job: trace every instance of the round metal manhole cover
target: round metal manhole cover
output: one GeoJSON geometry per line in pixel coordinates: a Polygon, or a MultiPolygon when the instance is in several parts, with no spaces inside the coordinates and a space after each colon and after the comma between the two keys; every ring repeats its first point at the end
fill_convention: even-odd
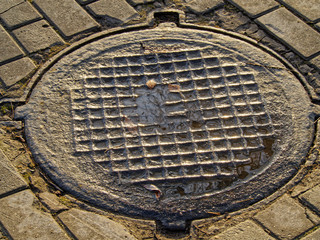
{"type": "Polygon", "coordinates": [[[294,175],[305,156],[312,141],[313,125],[311,102],[300,82],[279,60],[254,45],[224,34],[192,29],[180,29],[176,27],[160,27],[153,29],[136,31],[102,38],[77,49],[57,61],[44,75],[33,91],[28,104],[20,108],[17,113],[25,118],[27,140],[36,160],[52,180],[64,190],[83,200],[100,207],[131,216],[160,220],[168,226],[177,226],[188,220],[210,216],[210,212],[224,212],[238,209],[268,196],[285,183],[294,175]]]}

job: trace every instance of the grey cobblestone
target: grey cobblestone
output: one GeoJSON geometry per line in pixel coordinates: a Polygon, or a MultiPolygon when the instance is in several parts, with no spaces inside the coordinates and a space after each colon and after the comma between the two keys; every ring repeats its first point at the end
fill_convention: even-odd
{"type": "Polygon", "coordinates": [[[320,185],[317,185],[301,195],[299,198],[308,205],[310,206],[318,212],[319,215],[320,213],[320,185]]]}
{"type": "Polygon", "coordinates": [[[287,48],[283,45],[279,43],[271,38],[266,36],[261,39],[261,42],[265,44],[267,46],[278,52],[279,53],[288,51],[287,50],[287,48]]]}
{"type": "Polygon", "coordinates": [[[96,2],[92,3],[87,6],[90,11],[97,17],[107,17],[118,20],[118,21],[122,22],[126,22],[132,19],[139,17],[139,16],[136,10],[124,0],[101,0],[96,2]]]}
{"type": "Polygon", "coordinates": [[[319,69],[320,69],[320,55],[310,60],[310,62],[314,65],[319,69]]]}
{"type": "Polygon", "coordinates": [[[294,65],[294,66],[298,66],[298,65],[302,64],[302,60],[298,55],[293,52],[290,51],[290,52],[284,54],[284,57],[290,61],[290,63],[294,65]]]}
{"type": "Polygon", "coordinates": [[[0,17],[4,23],[6,27],[10,28],[10,29],[18,27],[24,25],[33,21],[41,19],[41,15],[35,10],[29,2],[22,2],[21,4],[15,5],[17,6],[11,8],[3,13],[1,14],[0,12],[0,17]]]}
{"type": "MultiPolygon", "coordinates": [[[[232,14],[224,9],[225,8],[223,8],[216,10],[214,13],[213,21],[210,23],[214,25],[219,24],[219,26],[225,29],[230,30],[236,31],[237,30],[249,22],[250,20],[249,18],[245,16],[240,12],[236,13],[237,14],[232,14]]],[[[254,30],[257,31],[258,29],[254,30]]]]}
{"type": "Polygon", "coordinates": [[[26,190],[21,192],[20,192],[1,199],[0,200],[0,220],[13,239],[41,239],[46,240],[59,239],[69,239],[62,229],[60,227],[54,220],[50,214],[43,212],[36,208],[38,203],[34,196],[30,190],[26,190]]]}
{"type": "Polygon", "coordinates": [[[275,1],[273,0],[262,0],[264,1],[258,0],[244,0],[246,1],[240,0],[228,0],[228,1],[236,6],[246,12],[249,16],[254,18],[260,16],[268,11],[269,11],[275,8],[280,5],[275,1]]]}
{"type": "Polygon", "coordinates": [[[6,32],[4,28],[0,25],[0,63],[3,62],[20,57],[24,54],[22,50],[19,47],[14,41],[10,35],[6,32]]]}
{"type": "Polygon", "coordinates": [[[63,44],[64,42],[62,38],[51,28],[45,20],[43,20],[24,26],[13,31],[13,33],[18,40],[29,53],[35,52],[52,46],[58,44],[63,44]]]}
{"type": "Polygon", "coordinates": [[[280,41],[284,42],[288,45],[303,57],[307,58],[320,51],[320,34],[297,17],[289,11],[284,8],[280,8],[276,10],[261,17],[256,20],[269,31],[277,37],[280,41]]]}
{"type": "Polygon", "coordinates": [[[303,64],[299,66],[298,69],[299,69],[301,73],[306,74],[310,73],[312,70],[312,68],[306,64],[303,64]]]}
{"type": "Polygon", "coordinates": [[[131,240],[135,239],[123,226],[103,216],[93,213],[75,209],[70,210],[62,213],[58,215],[59,218],[66,226],[76,237],[77,239],[81,240],[94,239],[98,240],[99,239],[103,240],[106,239],[119,240],[126,239],[131,240]]]}
{"type": "MultiPolygon", "coordinates": [[[[39,9],[48,19],[61,33],[66,39],[80,33],[99,27],[98,23],[82,8],[80,6],[75,0],[54,0],[56,1],[48,0],[34,0],[34,3],[39,9]]],[[[109,4],[108,8],[111,8],[109,4]]]]}
{"type": "Polygon", "coordinates": [[[320,1],[318,0],[280,0],[284,5],[295,12],[309,21],[313,22],[319,20],[320,20],[320,1]]]}
{"type": "Polygon", "coordinates": [[[0,8],[0,14],[1,14],[20,4],[21,4],[25,1],[23,0],[7,0],[5,1],[1,1],[0,8]]]}
{"type": "Polygon", "coordinates": [[[266,37],[266,35],[264,31],[262,30],[258,30],[258,31],[254,33],[249,35],[251,37],[257,40],[257,41],[261,41],[262,39],[266,37]]]}
{"type": "Polygon", "coordinates": [[[314,226],[313,222],[311,221],[306,213],[306,210],[302,207],[294,200],[287,195],[285,195],[279,199],[269,207],[256,215],[255,218],[258,221],[281,239],[292,239],[296,237],[314,226]]]}
{"type": "Polygon", "coordinates": [[[44,192],[39,194],[39,198],[40,200],[43,204],[45,206],[52,212],[57,212],[62,210],[66,210],[68,209],[66,206],[59,202],[59,201],[56,195],[48,192],[44,192]]]}
{"type": "Polygon", "coordinates": [[[247,221],[241,223],[233,227],[232,227],[218,235],[210,239],[211,240],[230,240],[234,239],[249,240],[273,240],[274,238],[269,235],[258,225],[252,221],[251,220],[247,220],[247,221]]]}
{"type": "Polygon", "coordinates": [[[320,228],[319,228],[310,234],[302,238],[301,240],[319,240],[320,238],[320,228]]]}
{"type": "Polygon", "coordinates": [[[11,164],[10,162],[1,150],[0,151],[0,197],[11,192],[26,188],[27,188],[27,185],[20,175],[17,172],[11,164]]]}
{"type": "Polygon", "coordinates": [[[29,178],[29,183],[32,187],[32,189],[36,192],[47,192],[49,190],[47,185],[44,179],[38,176],[33,176],[29,178]]]}
{"type": "Polygon", "coordinates": [[[187,5],[186,3],[187,8],[191,10],[193,12],[199,14],[205,13],[214,9],[218,7],[223,5],[223,0],[186,0],[187,5]]]}
{"type": "Polygon", "coordinates": [[[34,64],[29,58],[26,57],[21,59],[8,63],[4,65],[0,66],[0,78],[5,87],[9,87],[13,85],[25,77],[33,71],[36,67],[34,64]]]}
{"type": "Polygon", "coordinates": [[[257,25],[253,23],[252,22],[247,30],[246,28],[245,34],[249,35],[254,33],[258,31],[259,29],[257,25]]]}

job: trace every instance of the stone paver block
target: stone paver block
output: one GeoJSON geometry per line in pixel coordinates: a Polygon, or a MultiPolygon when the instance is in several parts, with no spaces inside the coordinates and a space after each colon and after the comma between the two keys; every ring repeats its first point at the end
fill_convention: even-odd
{"type": "Polygon", "coordinates": [[[274,238],[267,234],[262,228],[252,221],[251,220],[247,220],[247,221],[241,223],[235,226],[230,228],[218,235],[210,239],[213,240],[231,240],[235,239],[248,240],[273,240],[274,238]]]}
{"type": "Polygon", "coordinates": [[[134,6],[141,4],[152,3],[156,0],[128,0],[128,2],[134,6]]]}
{"type": "Polygon", "coordinates": [[[254,18],[262,15],[268,11],[270,11],[275,8],[279,6],[279,4],[274,0],[262,0],[264,1],[258,0],[228,0],[229,2],[246,12],[250,17],[254,17],[254,18]]]}
{"type": "Polygon", "coordinates": [[[320,32],[320,22],[316,24],[315,26],[320,32]]]}
{"type": "Polygon", "coordinates": [[[281,239],[292,239],[297,236],[314,226],[307,216],[305,209],[301,206],[294,200],[287,195],[285,195],[278,200],[269,207],[256,215],[255,218],[257,220],[281,239]]]}
{"type": "Polygon", "coordinates": [[[58,44],[63,44],[64,42],[62,38],[51,28],[45,20],[41,20],[41,21],[36,22],[17,29],[13,31],[13,33],[18,40],[29,53],[35,52],[58,44]]]}
{"type": "Polygon", "coordinates": [[[3,13],[0,13],[0,17],[8,28],[13,28],[24,25],[33,21],[41,19],[41,15],[35,10],[29,2],[23,2],[23,3],[16,5],[16,6],[9,9],[3,13]]]}
{"type": "Polygon", "coordinates": [[[56,195],[48,192],[44,192],[39,194],[40,201],[51,211],[53,212],[57,212],[62,210],[66,210],[69,208],[67,207],[61,203],[59,201],[56,195]]]}
{"type": "Polygon", "coordinates": [[[284,5],[295,12],[309,21],[313,22],[319,20],[320,18],[320,1],[318,0],[280,0],[284,5]]]}
{"type": "Polygon", "coordinates": [[[0,151],[0,197],[13,192],[16,191],[27,188],[27,184],[26,183],[23,179],[17,172],[10,162],[1,150],[0,151]]]}
{"type": "Polygon", "coordinates": [[[23,52],[19,47],[14,41],[10,35],[6,32],[4,28],[0,25],[0,63],[12,59],[17,58],[23,55],[23,52]]]}
{"type": "Polygon", "coordinates": [[[103,216],[90,212],[74,209],[62,213],[57,216],[63,223],[73,234],[77,239],[82,240],[93,239],[97,240],[99,239],[103,240],[107,239],[114,240],[120,240],[124,239],[131,240],[135,239],[123,226],[103,216]]]}
{"type": "Polygon", "coordinates": [[[24,191],[20,192],[1,199],[0,200],[0,220],[13,239],[40,239],[44,240],[61,239],[69,239],[65,233],[60,227],[54,220],[50,214],[43,212],[36,208],[37,201],[33,194],[29,189],[24,191]]]}
{"type": "Polygon", "coordinates": [[[132,19],[139,17],[139,16],[135,9],[124,0],[101,0],[96,2],[92,3],[87,6],[89,10],[90,11],[97,17],[109,17],[117,20],[122,22],[126,22],[132,19]]]}
{"type": "Polygon", "coordinates": [[[320,69],[320,55],[310,60],[310,62],[314,65],[319,69],[320,69]]]}
{"type": "Polygon", "coordinates": [[[257,41],[261,41],[262,39],[266,37],[266,35],[264,31],[262,30],[258,30],[257,32],[250,34],[250,38],[251,37],[257,40],[257,41]]]}
{"type": "Polygon", "coordinates": [[[276,10],[261,17],[257,19],[257,22],[263,26],[269,31],[276,36],[279,40],[284,42],[288,45],[298,53],[304,57],[307,58],[316,53],[320,51],[320,33],[319,33],[301,20],[285,8],[280,8],[276,10]]]}
{"type": "MultiPolygon", "coordinates": [[[[218,19],[223,19],[225,20],[221,21],[221,26],[223,29],[237,31],[235,30],[242,28],[240,27],[246,24],[251,20],[240,12],[231,15],[231,14],[224,9],[219,10],[215,12],[215,16],[216,15],[218,19]]],[[[258,29],[254,31],[255,33],[258,29]]]]}
{"type": "Polygon", "coordinates": [[[320,238],[320,228],[317,229],[317,230],[302,238],[301,240],[319,240],[320,238]]]}
{"type": "MultiPolygon", "coordinates": [[[[305,192],[311,188],[316,186],[316,185],[320,184],[320,165],[319,165],[312,170],[308,175],[308,176],[303,179],[297,186],[295,186],[291,192],[291,196],[295,198],[305,192]]],[[[314,141],[314,153],[311,152],[310,157],[315,159],[316,160],[318,156],[317,152],[320,146],[320,137],[319,133],[320,127],[320,122],[318,122],[317,125],[317,129],[316,137],[314,141]]],[[[294,61],[294,54],[289,52],[287,56],[286,54],[286,58],[290,61],[294,61]]],[[[319,81],[317,80],[316,79],[315,85],[316,87],[320,87],[320,83],[316,83],[319,81]]],[[[318,74],[318,78],[320,81],[320,74],[318,74]]]]}
{"type": "Polygon", "coordinates": [[[1,1],[0,8],[0,14],[7,11],[12,8],[16,6],[24,3],[26,1],[24,0],[4,0],[6,1],[1,1]]]}
{"type": "Polygon", "coordinates": [[[306,203],[314,209],[320,214],[320,185],[317,185],[301,195],[299,198],[304,202],[306,203]]]}
{"type": "MultiPolygon", "coordinates": [[[[99,26],[99,24],[74,0],[34,0],[35,5],[38,7],[39,11],[41,11],[56,28],[61,32],[64,37],[68,38],[80,33],[93,29],[99,26]]],[[[112,8],[112,6],[108,5],[107,8],[112,8]]]]}
{"type": "Polygon", "coordinates": [[[205,13],[218,7],[222,6],[224,3],[224,1],[222,0],[186,0],[187,5],[186,3],[187,8],[195,13],[200,14],[205,13]]]}
{"type": "Polygon", "coordinates": [[[9,87],[16,83],[25,77],[33,71],[36,67],[35,64],[28,58],[27,57],[8,63],[4,65],[0,66],[0,78],[3,84],[7,87],[9,87]]]}

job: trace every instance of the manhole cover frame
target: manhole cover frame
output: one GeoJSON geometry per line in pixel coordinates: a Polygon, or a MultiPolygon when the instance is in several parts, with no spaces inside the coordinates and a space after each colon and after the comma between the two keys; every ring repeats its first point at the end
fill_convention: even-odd
{"type": "MultiPolygon", "coordinates": [[[[311,98],[317,100],[317,96],[305,81],[303,77],[289,64],[286,61],[271,50],[261,45],[257,45],[255,41],[244,37],[237,34],[232,33],[219,29],[211,28],[207,27],[203,28],[204,27],[195,26],[191,24],[187,24],[180,22],[180,27],[203,30],[219,33],[233,37],[242,40],[251,44],[255,47],[262,49],[274,57],[285,65],[289,69],[294,73],[299,80],[303,86],[308,86],[308,93],[311,98]]],[[[110,33],[102,33],[84,40],[74,46],[72,46],[64,51],[53,59],[53,61],[48,64],[39,72],[38,76],[34,77],[32,82],[36,85],[37,83],[45,73],[49,69],[64,56],[89,43],[100,39],[110,35],[110,33]]],[[[185,226],[183,221],[198,218],[200,217],[192,217],[188,216],[180,217],[175,215],[177,214],[172,215],[168,214],[170,216],[167,218],[162,218],[156,215],[155,219],[161,220],[166,226],[176,228],[182,228],[185,226]]],[[[254,199],[249,199],[249,200],[239,204],[239,209],[244,205],[248,205],[262,199],[262,196],[258,196],[254,199]]],[[[145,217],[146,211],[142,215],[136,212],[141,210],[132,209],[132,213],[127,214],[129,215],[133,214],[133,215],[141,217],[145,217]]],[[[133,31],[140,30],[142,25],[149,28],[143,24],[138,27],[131,27],[128,29],[133,31]]],[[[198,216],[203,217],[207,217],[211,214],[204,214],[202,213],[198,216]]],[[[78,195],[79,198],[86,200],[86,198],[78,195]]],[[[97,205],[108,209],[108,206],[101,206],[101,204],[97,205]]],[[[96,204],[92,198],[90,203],[96,204]]],[[[120,32],[115,32],[111,34],[112,35],[116,34],[120,32]]],[[[126,215],[125,211],[119,211],[126,215]]],[[[123,33],[123,30],[119,31],[123,33]]],[[[17,115],[19,115],[19,110],[17,115]]],[[[284,184],[279,184],[280,186],[284,184]]],[[[152,210],[150,213],[152,214],[152,210]]],[[[74,195],[77,196],[77,194],[74,195]]]]}

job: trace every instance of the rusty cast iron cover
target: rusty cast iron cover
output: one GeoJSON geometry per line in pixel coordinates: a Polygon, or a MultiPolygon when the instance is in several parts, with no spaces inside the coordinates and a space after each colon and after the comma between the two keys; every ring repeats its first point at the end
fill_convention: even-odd
{"type": "Polygon", "coordinates": [[[27,140],[36,160],[56,184],[77,197],[103,208],[129,215],[160,220],[168,226],[183,224],[187,220],[210,216],[209,212],[223,212],[238,209],[269,195],[291,178],[303,160],[312,141],[313,125],[311,103],[299,80],[278,60],[262,50],[244,41],[225,35],[206,31],[182,29],[175,27],[161,27],[150,30],[143,30],[106,37],[84,46],[62,58],[45,74],[35,88],[27,105],[19,109],[17,114],[25,118],[27,140]]]}

